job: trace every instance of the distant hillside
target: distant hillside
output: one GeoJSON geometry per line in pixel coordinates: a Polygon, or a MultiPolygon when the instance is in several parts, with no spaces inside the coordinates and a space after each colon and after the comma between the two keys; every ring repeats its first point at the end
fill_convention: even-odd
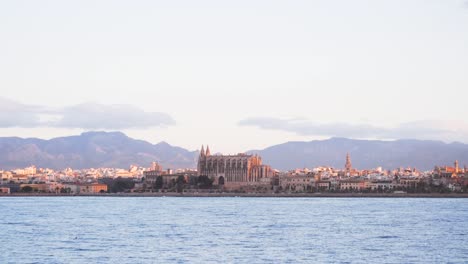
{"type": "Polygon", "coordinates": [[[371,168],[375,168],[381,166],[385,169],[391,169],[401,167],[415,167],[422,170],[428,170],[433,169],[435,165],[452,165],[455,160],[459,160],[460,165],[468,164],[468,144],[454,143],[448,144],[438,141],[408,140],[387,141],[369,140],[356,140],[340,138],[332,138],[327,140],[321,140],[306,142],[289,142],[282,144],[269,147],[263,150],[259,150],[249,151],[249,153],[257,153],[262,156],[264,163],[272,165],[272,167],[282,170],[307,167],[310,168],[318,166],[332,166],[336,168],[343,168],[345,163],[345,156],[348,151],[351,156],[353,166],[360,169],[371,168]]]}
{"type": "MultiPolygon", "coordinates": [[[[69,167],[77,169],[95,167],[110,167],[127,168],[132,164],[148,167],[152,161],[157,161],[165,168],[195,168],[198,156],[198,152],[172,146],[164,142],[156,144],[130,138],[119,132],[88,132],[77,136],[64,137],[47,140],[32,138],[25,139],[13,137],[0,138],[0,169],[9,169],[25,167],[32,164],[45,168],[61,169],[69,167]]],[[[262,156],[264,163],[269,164],[274,168],[284,170],[306,167],[331,166],[338,168],[344,168],[346,152],[350,153],[353,167],[360,169],[382,167],[386,169],[391,169],[401,167],[415,167],[422,170],[430,170],[436,165],[452,165],[455,160],[459,160],[460,165],[468,164],[468,145],[460,143],[447,144],[443,142],[435,141],[409,140],[386,141],[368,140],[356,140],[340,138],[334,138],[326,140],[305,142],[290,142],[269,147],[263,150],[254,150],[247,153],[257,153],[262,156]]]]}
{"type": "Polygon", "coordinates": [[[8,137],[0,138],[0,169],[10,169],[28,166],[32,164],[45,168],[62,169],[68,167],[78,169],[95,167],[110,167],[127,168],[132,164],[148,167],[152,161],[158,161],[165,168],[195,168],[196,160],[198,152],[191,152],[183,148],[175,147],[163,142],[154,145],[145,141],[132,139],[119,132],[88,132],[77,136],[64,137],[47,140],[32,138],[25,139],[13,137],[8,137]]]}

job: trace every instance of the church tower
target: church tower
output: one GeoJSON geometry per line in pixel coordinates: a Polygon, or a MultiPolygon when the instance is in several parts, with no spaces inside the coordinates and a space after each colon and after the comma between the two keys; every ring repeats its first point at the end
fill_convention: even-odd
{"type": "Polygon", "coordinates": [[[454,164],[455,168],[455,173],[459,173],[459,164],[457,159],[454,164]]]}
{"type": "Polygon", "coordinates": [[[206,151],[205,156],[210,156],[211,155],[210,150],[208,144],[207,147],[206,151]]]}
{"type": "Polygon", "coordinates": [[[347,153],[346,157],[345,170],[349,172],[351,171],[352,167],[351,161],[349,153],[347,153]]]}
{"type": "Polygon", "coordinates": [[[199,156],[201,157],[205,156],[205,152],[203,144],[201,147],[200,155],[199,156]]]}
{"type": "Polygon", "coordinates": [[[206,155],[204,148],[204,146],[202,145],[199,156],[197,166],[197,170],[199,173],[204,169],[205,165],[205,156],[206,158],[205,153],[206,155]]]}

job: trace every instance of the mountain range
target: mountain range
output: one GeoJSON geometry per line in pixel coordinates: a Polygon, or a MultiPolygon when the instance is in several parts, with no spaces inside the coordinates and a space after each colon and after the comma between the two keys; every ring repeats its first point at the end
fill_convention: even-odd
{"type": "Polygon", "coordinates": [[[273,146],[260,150],[249,151],[248,153],[258,153],[262,158],[264,162],[269,164],[273,167],[282,170],[307,167],[311,168],[319,166],[330,166],[336,168],[344,168],[346,159],[346,154],[349,153],[351,158],[353,167],[360,169],[368,169],[380,167],[386,169],[405,168],[409,167],[424,170],[430,170],[436,166],[453,166],[455,160],[459,160],[461,166],[468,163],[468,145],[456,142],[448,144],[441,141],[417,140],[399,140],[391,141],[369,140],[360,140],[341,138],[332,138],[325,140],[316,140],[308,142],[289,142],[273,146]]]}
{"type": "MultiPolygon", "coordinates": [[[[199,151],[190,151],[183,148],[172,146],[165,142],[154,144],[145,141],[133,139],[120,132],[87,132],[76,136],[63,137],[46,140],[34,138],[0,137],[0,169],[10,169],[26,167],[33,164],[37,167],[59,169],[70,167],[75,169],[105,167],[127,168],[132,164],[148,167],[152,161],[157,161],[165,168],[195,168],[199,151]]],[[[415,167],[422,170],[430,170],[436,165],[452,165],[455,160],[459,160],[461,165],[468,163],[468,144],[454,142],[449,144],[439,141],[413,140],[381,141],[377,140],[360,140],[341,138],[333,138],[325,140],[317,140],[306,142],[289,142],[269,147],[262,150],[252,150],[246,152],[252,154],[257,153],[263,158],[263,162],[277,169],[284,170],[307,167],[330,166],[337,168],[344,168],[346,153],[350,154],[353,166],[359,169],[382,167],[386,169],[391,169],[401,167],[415,167]]]]}
{"type": "Polygon", "coordinates": [[[37,167],[59,169],[70,167],[75,169],[105,167],[126,168],[133,164],[146,167],[149,167],[151,162],[157,161],[165,168],[193,168],[195,163],[198,152],[193,152],[177,147],[172,146],[164,142],[153,144],[145,141],[133,139],[120,132],[87,132],[77,136],[62,137],[46,140],[31,138],[24,139],[15,137],[6,137],[0,138],[0,168],[5,169],[21,168],[33,164],[37,167]]]}

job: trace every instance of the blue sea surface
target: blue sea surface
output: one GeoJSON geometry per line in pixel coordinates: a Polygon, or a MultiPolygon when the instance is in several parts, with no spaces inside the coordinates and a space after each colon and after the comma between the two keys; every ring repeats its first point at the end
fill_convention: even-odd
{"type": "Polygon", "coordinates": [[[468,199],[411,198],[189,198],[166,197],[0,197],[0,263],[468,263],[468,199]]]}

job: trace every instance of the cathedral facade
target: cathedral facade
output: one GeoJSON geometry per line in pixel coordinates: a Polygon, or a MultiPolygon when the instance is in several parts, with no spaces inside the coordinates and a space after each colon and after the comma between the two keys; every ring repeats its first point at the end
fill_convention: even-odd
{"type": "Polygon", "coordinates": [[[214,182],[215,185],[224,185],[227,187],[236,187],[246,185],[253,185],[273,176],[273,172],[270,166],[262,164],[262,158],[256,155],[239,154],[235,155],[211,155],[209,147],[208,146],[205,152],[203,145],[198,160],[198,174],[210,177],[214,182]]]}

